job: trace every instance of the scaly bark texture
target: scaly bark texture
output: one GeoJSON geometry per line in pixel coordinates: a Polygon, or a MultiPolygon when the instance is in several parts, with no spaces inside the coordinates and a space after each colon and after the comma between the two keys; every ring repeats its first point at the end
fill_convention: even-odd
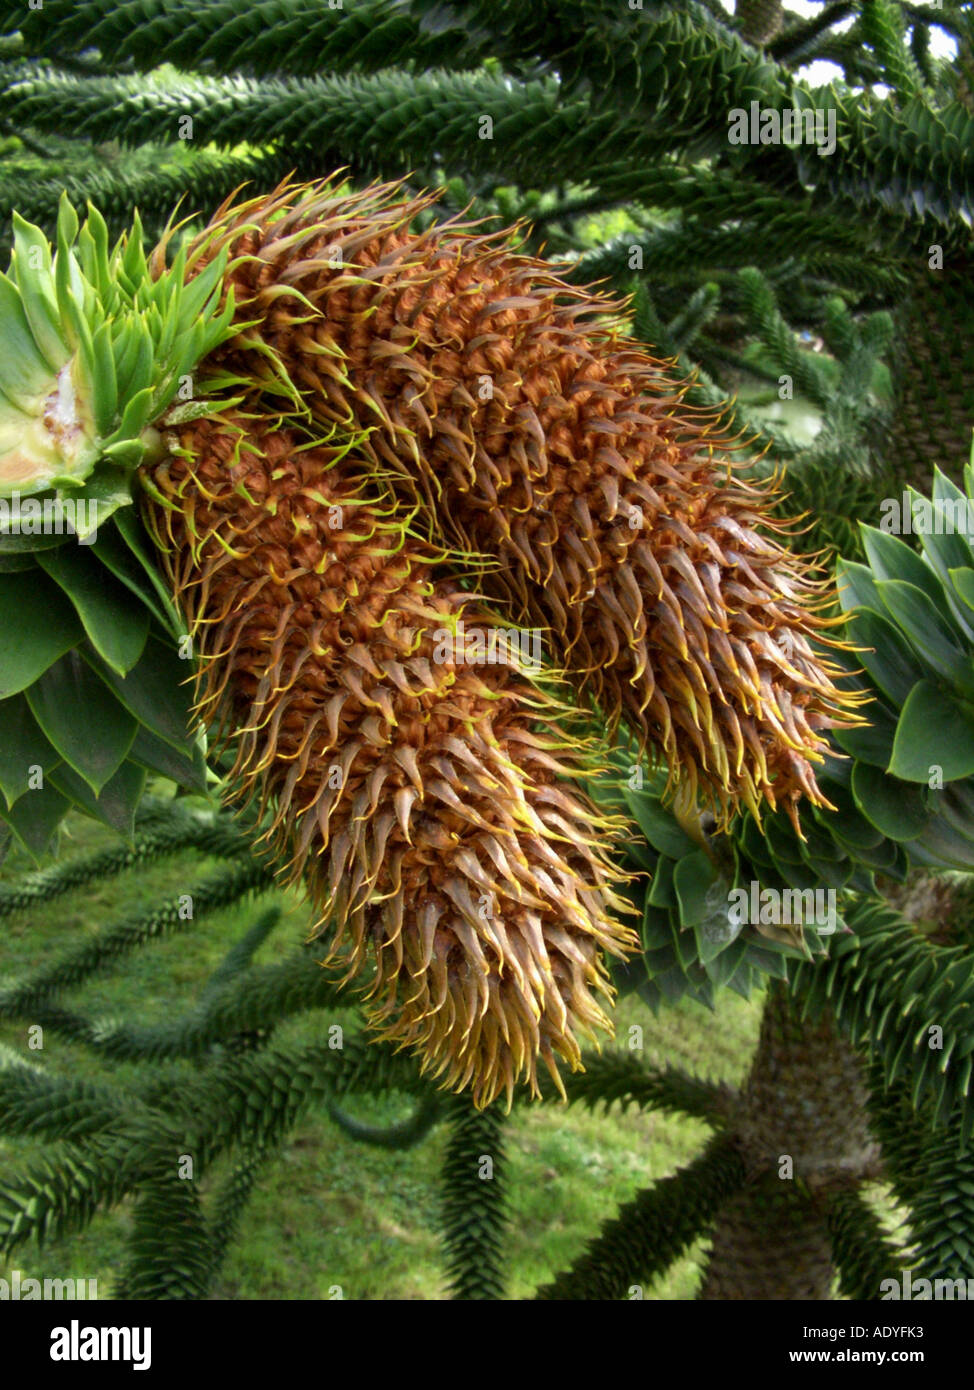
{"type": "Polygon", "coordinates": [[[894,372],[895,404],[888,455],[898,480],[929,496],[936,466],[959,482],[963,467],[970,457],[974,422],[974,348],[969,327],[974,316],[974,241],[942,246],[943,266],[938,269],[925,264],[916,274],[901,315],[899,350],[894,372]]]}
{"type": "Polygon", "coordinates": [[[483,1105],[524,1079],[534,1091],[539,1057],[557,1079],[556,1061],[580,1064],[579,1038],[612,1029],[599,1001],[612,996],[601,952],[623,953],[633,941],[611,913],[623,909],[603,845],[614,826],[557,776],[579,771],[578,758],[547,731],[566,711],[521,675],[513,642],[453,579],[434,574],[435,555],[407,535],[405,525],[340,448],[309,447],[294,430],[238,413],[185,426],[167,439],[171,454],[151,472],[147,515],[198,641],[203,678],[198,707],[217,738],[237,745],[232,794],[272,811],[271,834],[333,932],[328,958],[368,985],[366,1014],[378,1035],[415,1050],[433,1072],[483,1105]]]}
{"type": "Polygon", "coordinates": [[[735,15],[740,35],[748,42],[758,45],[767,44],[780,33],[784,23],[784,9],[782,0],[737,0],[735,15]]]}
{"type": "Polygon", "coordinates": [[[714,1228],[712,1249],[699,1298],[706,1300],[828,1300],[831,1296],[833,1265],[826,1207],[830,1197],[880,1175],[880,1151],[868,1131],[865,1106],[867,1091],[858,1053],[838,1034],[829,1016],[814,1024],[799,1019],[792,998],[776,983],[769,991],[757,1050],[738,1107],[729,1125],[749,1173],[749,1184],[726,1204],[714,1228]],[[792,1177],[781,1176],[785,1157],[792,1159],[792,1177]]]}
{"type": "Polygon", "coordinates": [[[847,721],[855,700],[834,685],[836,670],[811,644],[828,627],[809,565],[773,538],[788,526],[771,518],[777,490],[747,483],[712,455],[733,448],[712,417],[693,411],[661,362],[623,337],[618,305],[565,282],[548,262],[514,253],[509,234],[480,235],[456,221],[414,235],[408,224],[432,199],[406,199],[395,186],[345,194],[327,185],[279,189],[273,196],[220,210],[197,247],[195,268],[224,245],[236,258],[226,279],[236,298],[241,333],[213,355],[215,364],[258,377],[267,390],[279,389],[283,374],[318,419],[352,430],[370,429],[362,455],[422,501],[428,529],[440,540],[495,559],[483,585],[521,621],[546,628],[553,655],[615,723],[622,717],[692,791],[701,790],[723,817],[741,802],[757,815],[765,801],[793,816],[801,795],[824,805],[813,771],[825,748],[822,730],[847,721]]]}

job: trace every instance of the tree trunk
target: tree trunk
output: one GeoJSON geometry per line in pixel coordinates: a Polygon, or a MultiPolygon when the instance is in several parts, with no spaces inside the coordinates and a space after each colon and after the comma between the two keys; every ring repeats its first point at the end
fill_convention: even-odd
{"type": "Polygon", "coordinates": [[[894,362],[895,401],[888,453],[900,483],[910,483],[922,494],[929,494],[936,465],[958,482],[971,451],[971,423],[974,416],[974,347],[969,328],[974,311],[974,247],[943,245],[943,266],[939,269],[934,241],[917,256],[910,294],[899,315],[898,351],[894,362]]]}
{"type": "Polygon", "coordinates": [[[699,1297],[704,1300],[825,1300],[831,1297],[833,1265],[826,1215],[829,1196],[880,1175],[879,1149],[868,1133],[865,1104],[867,1093],[858,1054],[838,1033],[829,1015],[815,1023],[799,1020],[795,1000],[776,982],[769,991],[757,1051],[730,1126],[750,1173],[749,1185],[723,1209],[713,1232],[713,1246],[699,1297]]]}
{"type": "Polygon", "coordinates": [[[739,32],[747,42],[757,45],[765,44],[778,35],[782,27],[784,18],[783,0],[738,0],[736,11],[739,32]]]}

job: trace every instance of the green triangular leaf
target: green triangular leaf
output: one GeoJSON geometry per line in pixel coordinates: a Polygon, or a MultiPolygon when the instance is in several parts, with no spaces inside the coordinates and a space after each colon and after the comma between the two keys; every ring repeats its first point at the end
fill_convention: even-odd
{"type": "Polygon", "coordinates": [[[0,701],[30,686],[56,661],[83,639],[83,630],[69,601],[53,581],[35,571],[0,575],[0,614],[2,618],[3,637],[0,643],[0,701]]]}
{"type": "MultiPolygon", "coordinates": [[[[868,610],[862,610],[850,616],[847,623],[848,638],[860,649],[856,654],[880,691],[890,699],[897,708],[901,707],[914,685],[928,675],[928,670],[901,634],[900,630],[886,617],[868,610]]],[[[864,712],[866,718],[872,717],[868,707],[864,712]]]]}
{"type": "Polygon", "coordinates": [[[130,759],[138,762],[149,770],[166,777],[185,788],[205,793],[208,787],[205,759],[199,741],[193,745],[191,757],[180,753],[168,743],[154,737],[144,726],[140,726],[128,755],[130,759]]]}
{"type": "Polygon", "coordinates": [[[70,597],[94,648],[119,675],[124,675],[135,665],[142,653],[148,635],[150,615],[87,547],[71,546],[38,555],[38,562],[45,571],[70,597]]]}
{"type": "Polygon", "coordinates": [[[658,851],[676,860],[696,848],[695,844],[681,828],[672,813],[663,806],[660,800],[646,791],[634,790],[625,785],[623,792],[630,813],[636,820],[650,844],[658,851]]]}
{"type": "Polygon", "coordinates": [[[55,787],[74,802],[79,808],[127,838],[131,838],[134,833],[134,821],[135,811],[145,786],[146,773],[144,768],[127,759],[95,796],[85,781],[63,763],[51,773],[51,780],[55,787]]]}
{"type": "Polygon", "coordinates": [[[143,565],[123,538],[119,524],[122,513],[118,513],[113,519],[112,524],[100,531],[98,538],[91,546],[92,551],[121,584],[130,590],[157,620],[162,628],[175,634],[173,611],[170,604],[161,602],[155,586],[143,565]]]}
{"type": "Polygon", "coordinates": [[[38,862],[48,850],[61,819],[70,808],[70,803],[56,788],[45,781],[45,785],[19,798],[11,809],[0,808],[0,819],[4,820],[34,859],[38,862]]]}
{"type": "Polygon", "coordinates": [[[674,885],[679,904],[681,921],[685,927],[711,921],[719,917],[727,917],[729,913],[729,885],[720,871],[703,850],[696,850],[679,860],[674,871],[674,885]]]}
{"type": "Polygon", "coordinates": [[[921,681],[911,692],[899,719],[889,772],[909,782],[929,784],[933,768],[940,768],[945,782],[974,774],[974,710],[930,681],[921,681]]]}
{"type": "Polygon", "coordinates": [[[192,662],[179,659],[174,648],[150,632],[143,654],[136,666],[125,677],[120,677],[87,646],[82,653],[93,669],[140,724],[189,758],[194,738],[190,732],[192,695],[190,682],[193,672],[192,662]]]}
{"type": "Polygon", "coordinates": [[[31,713],[27,700],[22,693],[0,702],[0,789],[8,806],[30,790],[28,782],[32,769],[40,767],[45,774],[59,761],[59,755],[42,733],[31,713]]]}
{"type": "Polygon", "coordinates": [[[68,652],[25,693],[32,713],[44,735],[61,756],[89,785],[96,796],[124,760],[136,733],[136,721],[111,693],[77,651],[68,652]]]}
{"type": "Polygon", "coordinates": [[[857,804],[869,821],[893,841],[909,840],[919,835],[930,817],[922,790],[915,784],[905,784],[876,767],[860,762],[853,771],[852,790],[857,804]]]}

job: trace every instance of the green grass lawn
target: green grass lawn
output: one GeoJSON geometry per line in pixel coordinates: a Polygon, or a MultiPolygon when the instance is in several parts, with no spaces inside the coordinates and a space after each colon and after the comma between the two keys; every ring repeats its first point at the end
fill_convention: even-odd
{"type": "MultiPolygon", "coordinates": [[[[446,1295],[437,1234],[440,1161],[446,1138],[441,1127],[412,1150],[391,1153],[347,1139],[323,1112],[308,1112],[263,1174],[214,1289],[214,1297],[241,1299],[327,1298],[337,1286],[348,1299],[438,1299],[446,1295]]],[[[652,1114],[601,1113],[550,1104],[517,1106],[508,1127],[509,1271],[511,1296],[523,1296],[574,1258],[607,1217],[650,1181],[671,1173],[698,1153],[708,1132],[702,1123],[652,1114]]],[[[257,915],[250,901],[239,908],[184,924],[178,932],[141,948],[64,998],[67,1006],[92,1016],[152,1023],[187,1012],[212,969],[257,915]]],[[[0,924],[0,979],[5,983],[34,969],[82,939],[190,887],[212,867],[188,854],[8,918],[0,924]]],[[[635,998],[625,1000],[617,1011],[620,1040],[632,1024],[641,1024],[646,1057],[720,1080],[741,1078],[757,1038],[760,1002],[725,994],[715,1015],[688,1003],[655,1017],[635,998]]],[[[37,1247],[19,1247],[0,1277],[16,1266],[24,1277],[97,1278],[100,1298],[108,1297],[124,1255],[131,1205],[128,1201],[78,1234],[37,1247]]],[[[0,1043],[42,1066],[77,1076],[133,1078],[136,1064],[112,1065],[47,1033],[42,1051],[28,1051],[25,1026],[0,1023],[0,1043]]],[[[295,1018],[275,1034],[276,1047],[324,1038],[331,1023],[357,1027],[356,1014],[327,1010],[295,1018]]],[[[307,918],[298,901],[278,896],[289,912],[258,954],[257,962],[273,960],[302,939],[307,918]]],[[[692,1298],[699,1274],[699,1250],[694,1250],[646,1293],[653,1298],[692,1298]]],[[[346,1105],[357,1117],[385,1124],[409,1114],[411,1101],[393,1097],[346,1105]]],[[[0,1139],[0,1174],[25,1167],[40,1150],[32,1141],[0,1139]]],[[[63,854],[112,843],[108,832],[74,818],[63,854]]],[[[14,851],[3,866],[0,879],[13,882],[30,865],[14,851]]]]}

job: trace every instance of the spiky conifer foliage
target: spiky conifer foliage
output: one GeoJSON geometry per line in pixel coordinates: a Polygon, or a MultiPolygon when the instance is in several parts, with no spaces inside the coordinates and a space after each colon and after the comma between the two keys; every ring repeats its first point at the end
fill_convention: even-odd
{"type": "MultiPolygon", "coordinates": [[[[6,1253],[70,1235],[133,1195],[136,1200],[115,1297],[200,1298],[213,1290],[226,1249],[255,1183],[308,1112],[323,1108],[349,1137],[393,1151],[423,1144],[437,1125],[451,1131],[444,1159],[444,1257],[454,1298],[502,1297],[512,1275],[503,1240],[509,1217],[505,1152],[521,1120],[494,1105],[478,1113],[465,1097],[445,1097],[409,1056],[350,1030],[337,1049],[324,1040],[343,998],[336,976],[319,968],[314,942],[258,965],[255,953],[281,936],[280,901],[267,864],[252,861],[257,826],[176,802],[145,807],[143,843],[125,867],[100,853],[68,862],[75,882],[88,884],[147,862],[150,836],[169,834],[172,884],[186,887],[176,860],[221,842],[220,889],[195,895],[192,920],[163,908],[136,922],[123,918],[0,991],[0,1021],[28,1022],[99,1063],[97,1081],[37,1064],[6,1048],[0,1058],[0,1132],[42,1145],[0,1178],[0,1247],[6,1253]],[[242,894],[261,898],[199,995],[159,1023],[99,1019],[67,1005],[65,997],[117,966],[123,952],[146,949],[162,931],[197,931],[242,894]],[[366,1125],[347,1114],[357,1097],[393,1092],[413,1107],[407,1118],[386,1128],[366,1125]],[[321,1021],[320,1038],[300,1044],[274,1036],[300,1013],[321,1021]],[[173,1180],[176,1159],[193,1156],[193,1179],[173,1180]]],[[[883,1279],[899,1279],[920,1238],[925,1262],[915,1278],[968,1267],[962,1234],[965,1198],[952,1176],[958,1146],[971,1137],[971,1109],[917,1037],[920,1016],[939,1013],[937,971],[917,968],[943,954],[954,963],[951,1038],[960,1047],[971,1032],[964,1020],[974,976],[953,950],[925,943],[914,925],[865,897],[848,918],[855,934],[827,968],[802,967],[774,992],[750,1075],[740,1092],[671,1067],[653,1067],[624,1047],[586,1056],[586,1071],[561,1076],[570,1103],[694,1116],[714,1132],[704,1150],[683,1169],[641,1191],[612,1217],[566,1269],[552,1272],[536,1291],[538,1299],[632,1298],[634,1286],[644,1290],[699,1238],[713,1231],[718,1252],[736,1231],[768,1242],[780,1252],[773,1267],[758,1256],[735,1266],[733,1290],[705,1289],[704,1297],[779,1296],[769,1277],[791,1282],[783,1252],[815,1251],[801,1270],[807,1296],[827,1297],[832,1266],[846,1296],[876,1299],[883,1279]],[[910,1224],[895,1237],[882,1230],[866,1196],[879,1172],[887,1174],[910,1224]],[[809,1083],[792,1094],[793,1113],[767,1102],[762,1089],[796,1064],[809,1083]],[[836,1052],[833,1007],[854,997],[860,1024],[836,1052]],[[875,1138],[865,1140],[851,1096],[863,1086],[875,1138]],[[783,1147],[793,1157],[800,1182],[786,1189],[775,1175],[783,1147]],[[859,1074],[850,1042],[875,1046],[875,1064],[859,1074]],[[863,1006],[870,973],[879,992],[876,1010],[863,1006]],[[813,1022],[803,1023],[796,1002],[806,996],[813,1022]],[[866,962],[872,953],[886,961],[878,976],[866,962]],[[814,971],[811,995],[802,975],[814,971]]],[[[33,904],[51,902],[64,888],[63,874],[26,883],[33,904]]],[[[730,1267],[717,1256],[715,1280],[730,1267]]],[[[358,1295],[354,1274],[344,1296],[358,1295]]],[[[4,915],[23,911],[10,899],[4,915]]]]}
{"type": "MultiPolygon", "coordinates": [[[[631,14],[593,0],[549,0],[531,7],[505,0],[360,0],[326,16],[315,0],[269,0],[253,21],[224,1],[142,0],[136,5],[47,0],[42,13],[0,5],[8,83],[0,100],[4,170],[0,206],[53,223],[60,185],[78,202],[91,190],[116,231],[128,227],[134,199],[160,231],[181,188],[198,214],[251,175],[266,190],[291,168],[312,179],[345,162],[356,184],[415,169],[413,189],[443,185],[443,196],[413,230],[458,211],[532,220],[527,251],[579,258],[576,285],[608,273],[614,293],[635,292],[635,338],[678,360],[674,380],[701,369],[685,401],[725,415],[766,451],[766,466],[785,465],[784,516],[806,508],[814,530],[796,540],[875,565],[850,517],[873,523],[902,456],[887,440],[891,403],[914,457],[960,472],[967,454],[930,460],[929,437],[963,439],[964,303],[935,293],[930,248],[941,244],[951,276],[965,258],[971,209],[970,14],[950,0],[933,12],[885,0],[856,7],[847,33],[836,5],[807,20],[785,11],[777,33],[753,27],[753,6],[659,4],[631,14]],[[838,140],[834,158],[805,145],[729,145],[727,110],[754,100],[777,111],[790,104],[835,108],[838,140]],[[913,333],[945,354],[943,375],[927,381],[904,352],[891,398],[885,363],[904,308],[913,333]],[[795,69],[817,56],[839,62],[847,82],[814,91],[795,69]],[[954,66],[930,50],[937,33],[960,39],[963,60],[954,66]],[[131,73],[175,63],[141,90],[131,73]],[[193,141],[178,139],[180,119],[192,118],[193,141]],[[854,89],[883,81],[887,98],[854,89]]],[[[969,704],[954,668],[966,645],[964,596],[971,560],[947,539],[926,574],[901,556],[852,588],[866,611],[858,626],[896,635],[860,682],[880,697],[870,729],[835,734],[852,761],[828,757],[822,778],[837,811],[801,815],[804,840],[775,816],[712,836],[708,821],[675,823],[645,768],[646,788],[626,786],[645,838],[629,845],[629,866],[655,872],[654,887],[629,890],[644,913],[644,955],[618,974],[657,1005],[690,989],[701,997],[795,970],[790,951],[815,952],[796,972],[796,1011],[826,999],[872,1061],[870,1110],[887,1169],[925,1250],[925,1268],[964,1258],[965,1175],[952,1140],[968,1131],[967,934],[961,907],[948,953],[874,902],[859,912],[853,899],[917,863],[969,867],[968,729],[962,712],[959,764],[931,719],[912,766],[889,770],[913,685],[934,685],[955,712],[969,704]],[[837,886],[848,934],[799,943],[767,923],[733,934],[706,928],[728,887],[748,877],[779,887],[837,886]],[[960,1065],[946,1086],[937,1053],[916,1041],[947,1016],[960,1065]],[[913,603],[912,586],[927,594],[938,616],[913,603]],[[945,767],[942,788],[919,773],[945,767]],[[930,1128],[937,1104],[950,1129],[930,1128]]],[[[718,1222],[716,1202],[737,1192],[738,1160],[718,1143],[685,1177],[627,1209],[571,1285],[573,1296],[622,1295],[656,1257],[718,1222]]],[[[826,1231],[844,1294],[869,1298],[898,1259],[859,1193],[830,1193],[812,1243],[821,1255],[826,1231]]],[[[252,1065],[247,1150],[258,1162],[263,1139],[297,1095],[330,1072],[322,1054],[252,1065]]],[[[72,1152],[20,1188],[10,1210],[84,1211],[93,1170],[87,1155],[72,1152]]],[[[634,1080],[630,1060],[565,1080],[570,1095],[654,1096],[705,1113],[699,1086],[634,1080]]],[[[69,790],[31,800],[0,755],[0,786],[15,799],[6,816],[40,852],[68,803],[69,790]]],[[[763,1252],[809,1230],[806,1212],[757,1244],[737,1212],[735,1239],[724,1229],[714,1286],[747,1255],[760,1281],[763,1252]]],[[[307,994],[286,968],[243,989],[266,1025],[307,994]]],[[[144,546],[121,508],[112,571],[145,590],[144,546]]],[[[105,643],[104,630],[78,631],[82,588],[66,574],[58,592],[73,608],[56,639],[105,643]]],[[[55,748],[27,709],[44,771],[82,752],[58,727],[55,748]]],[[[36,1115],[59,1088],[33,1077],[15,1093],[14,1112],[36,1115]]],[[[34,573],[0,576],[5,611],[41,582],[34,573]]],[[[800,1260],[784,1260],[777,1296],[798,1296],[800,1260]]],[[[125,1141],[131,1155],[152,1150],[155,1115],[125,1141]]],[[[132,823],[134,782],[113,801],[117,824],[132,823]]],[[[175,776],[187,775],[170,720],[165,762],[175,776]]],[[[199,1212],[182,1205],[171,1229],[201,1235],[199,1212]]],[[[164,690],[173,682],[154,661],[134,684],[164,690]]],[[[97,1178],[112,1201],[122,1146],[97,1178]]],[[[140,1227],[149,1242],[165,1202],[151,1201],[140,1227]]],[[[240,1095],[230,1082],[219,1098],[237,1115],[240,1095]]],[[[788,1063],[792,1087],[805,1090],[808,1073],[788,1063]]],[[[166,1289],[158,1261],[145,1288],[166,1289]]],[[[426,1132],[421,1106],[405,1134],[426,1132]]],[[[468,1274],[486,1247],[479,1227],[468,1274]]],[[[128,689],[126,708],[152,711],[128,689]]],[[[201,1286],[199,1252],[186,1262],[201,1286]]],[[[386,1080],[386,1059],[366,1051],[386,1080]]]]}

